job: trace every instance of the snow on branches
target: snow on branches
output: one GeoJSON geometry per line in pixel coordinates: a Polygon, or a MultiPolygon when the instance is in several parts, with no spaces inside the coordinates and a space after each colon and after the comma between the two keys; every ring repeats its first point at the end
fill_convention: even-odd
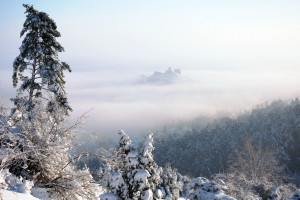
{"type": "Polygon", "coordinates": [[[16,58],[13,64],[13,86],[17,87],[19,79],[21,83],[16,97],[12,99],[15,105],[13,113],[21,106],[25,107],[27,111],[31,111],[35,104],[36,100],[42,99],[47,101],[47,110],[51,113],[59,109],[63,110],[66,115],[68,111],[72,111],[67,99],[64,87],[65,82],[64,79],[64,70],[71,72],[71,70],[68,64],[59,60],[58,53],[64,51],[64,49],[56,40],[56,38],[61,36],[57,29],[56,23],[49,17],[47,13],[41,12],[36,10],[31,6],[24,4],[26,11],[26,18],[20,35],[21,37],[25,35],[20,49],[20,53],[16,58]]]}

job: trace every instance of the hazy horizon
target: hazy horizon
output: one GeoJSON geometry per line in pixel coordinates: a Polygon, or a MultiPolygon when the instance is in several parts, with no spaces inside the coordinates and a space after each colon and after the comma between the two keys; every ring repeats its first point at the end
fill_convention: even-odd
{"type": "MultiPolygon", "coordinates": [[[[71,105],[74,110],[71,117],[76,117],[91,109],[86,127],[105,135],[114,134],[119,129],[124,129],[130,134],[135,134],[153,129],[166,123],[192,119],[200,115],[211,115],[221,112],[229,112],[236,113],[267,101],[300,97],[300,69],[299,65],[300,25],[299,1],[210,1],[131,1],[123,1],[119,0],[114,2],[100,1],[23,1],[33,5],[37,10],[46,12],[55,21],[62,36],[58,40],[66,50],[58,57],[70,65],[74,72],[66,74],[66,88],[71,105]],[[140,75],[150,76],[156,71],[165,72],[169,67],[181,69],[181,78],[174,82],[163,84],[139,83],[140,75]]],[[[16,94],[11,81],[13,59],[18,55],[22,40],[19,36],[25,17],[23,5],[16,0],[6,2],[0,0],[0,96],[5,104],[10,104],[8,100],[16,94]]]]}

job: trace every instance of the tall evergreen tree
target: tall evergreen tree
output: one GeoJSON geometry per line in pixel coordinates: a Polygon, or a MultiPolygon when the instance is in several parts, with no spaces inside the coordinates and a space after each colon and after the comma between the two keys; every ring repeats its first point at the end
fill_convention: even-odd
{"type": "Polygon", "coordinates": [[[32,181],[35,186],[46,189],[51,199],[98,199],[98,186],[94,182],[88,169],[78,170],[73,165],[73,158],[69,153],[70,149],[74,147],[73,138],[82,121],[80,117],[73,125],[70,125],[63,120],[71,109],[68,103],[64,86],[65,85],[63,70],[71,71],[68,65],[58,59],[58,52],[63,52],[63,47],[56,41],[56,37],[60,36],[55,23],[46,13],[37,11],[32,6],[24,5],[27,14],[25,23],[21,32],[21,38],[25,33],[25,37],[20,48],[20,54],[14,61],[13,83],[17,88],[19,78],[21,81],[17,96],[13,99],[15,106],[10,117],[0,116],[0,169],[7,168],[13,174],[32,181]]]}
{"type": "Polygon", "coordinates": [[[21,106],[25,106],[27,111],[31,111],[38,100],[42,99],[46,99],[47,108],[48,112],[52,113],[60,109],[66,114],[73,109],[69,106],[64,87],[65,82],[64,79],[64,70],[71,72],[71,70],[68,64],[59,60],[58,53],[64,51],[64,49],[56,40],[56,38],[61,36],[57,29],[56,23],[51,19],[47,13],[37,11],[32,6],[25,4],[22,5],[26,8],[26,19],[20,35],[21,37],[25,35],[24,39],[20,48],[20,53],[16,58],[13,64],[13,86],[17,87],[19,79],[21,83],[16,97],[11,100],[15,103],[15,107],[12,112],[15,113],[21,106]]]}

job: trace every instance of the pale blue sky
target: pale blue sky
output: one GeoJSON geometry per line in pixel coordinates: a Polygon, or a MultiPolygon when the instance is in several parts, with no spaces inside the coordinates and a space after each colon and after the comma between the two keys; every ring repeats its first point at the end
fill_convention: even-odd
{"type": "MultiPolygon", "coordinates": [[[[23,1],[27,3],[32,4],[39,10],[45,11],[57,22],[59,30],[62,34],[61,42],[66,50],[64,57],[77,66],[83,64],[88,68],[99,67],[135,67],[140,68],[167,65],[195,68],[238,69],[251,67],[290,68],[296,67],[300,60],[298,55],[300,41],[299,37],[300,33],[300,1],[285,1],[279,0],[259,1],[245,1],[235,0],[223,1],[219,0],[205,1],[180,1],[176,0],[144,1],[121,0],[107,1],[57,1],[23,1]]],[[[15,0],[5,1],[1,0],[0,9],[1,58],[7,66],[16,54],[21,41],[18,37],[25,18],[24,11],[20,1],[15,0]],[[2,57],[8,55],[9,59],[2,57]]]]}
{"type": "Polygon", "coordinates": [[[138,120],[141,128],[147,128],[168,120],[191,118],[201,113],[217,112],[223,110],[238,111],[264,101],[281,98],[285,99],[300,96],[300,55],[300,0],[212,0],[208,1],[176,0],[104,0],[83,1],[75,0],[52,0],[34,1],[0,0],[0,95],[5,103],[15,93],[10,78],[12,70],[12,64],[22,40],[19,36],[25,17],[23,3],[33,4],[37,10],[46,12],[55,20],[62,35],[58,40],[67,51],[59,57],[71,65],[73,72],[67,76],[67,90],[76,115],[85,111],[92,107],[95,111],[91,120],[93,125],[101,130],[109,131],[116,130],[125,126],[130,130],[129,125],[138,120]],[[169,66],[181,69],[183,74],[193,81],[168,87],[133,86],[132,84],[142,74],[150,75],[154,71],[165,71],[169,66]],[[127,115],[123,117],[119,115],[121,111],[127,115]]]}

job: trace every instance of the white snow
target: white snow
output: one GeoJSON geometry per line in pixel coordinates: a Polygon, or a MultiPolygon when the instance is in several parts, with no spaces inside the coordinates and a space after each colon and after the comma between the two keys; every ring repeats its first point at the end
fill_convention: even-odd
{"type": "Polygon", "coordinates": [[[0,192],[1,192],[2,198],[4,200],[40,200],[37,198],[32,196],[31,194],[21,193],[16,192],[2,189],[0,192]]]}
{"type": "Polygon", "coordinates": [[[127,157],[132,158],[134,158],[138,156],[138,152],[134,150],[135,151],[130,151],[127,156],[127,157]]]}
{"type": "Polygon", "coordinates": [[[146,178],[151,176],[150,175],[148,171],[146,170],[140,170],[135,174],[134,179],[137,181],[144,181],[148,179],[146,178]]]}
{"type": "Polygon", "coordinates": [[[34,183],[32,181],[24,180],[23,183],[18,185],[18,190],[16,190],[20,193],[30,194],[31,190],[32,186],[33,188],[34,183]]]}
{"type": "Polygon", "coordinates": [[[154,150],[153,143],[153,133],[149,132],[151,133],[148,133],[148,134],[145,141],[144,140],[144,145],[143,156],[146,157],[144,156],[149,156],[149,152],[152,152],[154,150]]]}
{"type": "Polygon", "coordinates": [[[105,193],[100,195],[100,200],[117,200],[117,198],[111,193],[105,193]]]}
{"type": "Polygon", "coordinates": [[[146,191],[145,192],[144,196],[142,196],[142,200],[153,200],[153,193],[150,189],[146,191]]]}

